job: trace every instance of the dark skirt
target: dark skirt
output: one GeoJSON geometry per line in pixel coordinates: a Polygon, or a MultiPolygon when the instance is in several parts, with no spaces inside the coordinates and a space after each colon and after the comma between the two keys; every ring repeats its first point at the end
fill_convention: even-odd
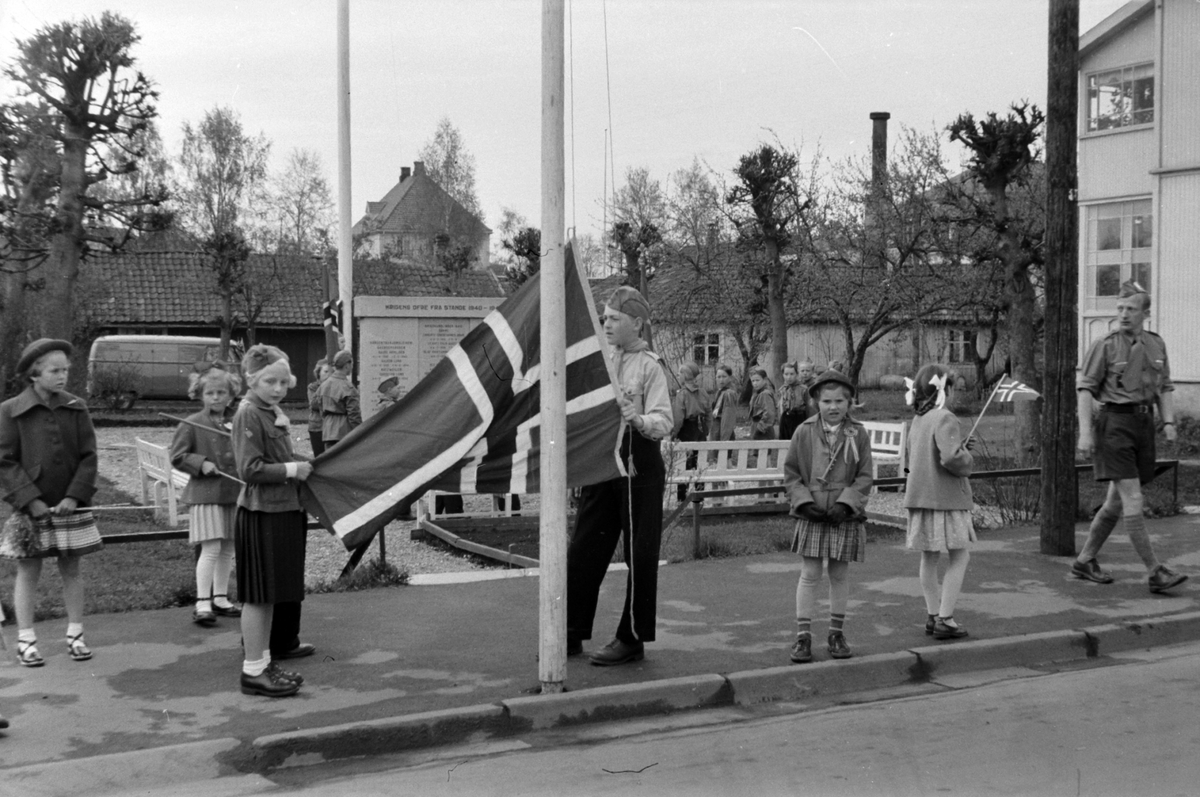
{"type": "Polygon", "coordinates": [[[305,513],[299,511],[274,513],[251,511],[238,506],[235,523],[235,543],[237,595],[243,602],[253,604],[270,604],[286,602],[298,602],[304,600],[304,564],[307,538],[305,513]]]}

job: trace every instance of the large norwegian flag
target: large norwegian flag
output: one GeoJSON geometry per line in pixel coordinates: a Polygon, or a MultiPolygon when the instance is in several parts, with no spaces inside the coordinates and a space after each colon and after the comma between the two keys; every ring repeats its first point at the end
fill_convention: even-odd
{"type": "MultiPolygon", "coordinates": [[[[461,340],[431,372],[397,403],[372,417],[314,462],[314,471],[301,486],[301,500],[306,510],[354,550],[395,517],[407,514],[412,503],[429,489],[460,493],[539,493],[540,415],[540,280],[537,274],[461,340]]],[[[622,420],[617,404],[614,382],[593,302],[568,246],[566,256],[567,469],[569,487],[598,483],[624,474],[618,451],[622,420]]]]}

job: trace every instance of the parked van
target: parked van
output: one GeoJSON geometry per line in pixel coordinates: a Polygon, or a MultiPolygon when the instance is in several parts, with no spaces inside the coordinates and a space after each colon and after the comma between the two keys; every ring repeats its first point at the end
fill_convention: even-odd
{"type": "Polygon", "coordinates": [[[104,400],[116,407],[128,408],[138,399],[187,399],[188,377],[198,362],[210,362],[219,358],[220,338],[158,335],[114,335],[98,337],[91,347],[88,364],[88,393],[90,397],[104,400]]]}

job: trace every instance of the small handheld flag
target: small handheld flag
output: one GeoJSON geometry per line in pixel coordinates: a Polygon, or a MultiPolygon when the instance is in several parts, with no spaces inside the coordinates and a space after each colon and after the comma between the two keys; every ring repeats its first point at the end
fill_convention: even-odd
{"type": "Polygon", "coordinates": [[[995,399],[1000,402],[1027,401],[1035,400],[1041,396],[1037,391],[1014,379],[1006,376],[999,381],[994,390],[995,399]]]}
{"type": "Polygon", "coordinates": [[[973,435],[987,410],[994,399],[1002,402],[1031,401],[1038,399],[1041,395],[1035,390],[1005,374],[997,383],[967,436],[967,440],[973,435]]]}

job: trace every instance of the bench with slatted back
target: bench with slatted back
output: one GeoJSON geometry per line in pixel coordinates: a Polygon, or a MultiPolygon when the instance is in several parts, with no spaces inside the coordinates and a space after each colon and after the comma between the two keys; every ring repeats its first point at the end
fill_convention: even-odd
{"type": "MultiPolygon", "coordinates": [[[[664,443],[662,452],[667,468],[667,501],[676,494],[669,486],[704,483],[710,487],[717,483],[726,483],[725,487],[771,486],[784,480],[784,462],[790,441],[780,440],[738,440],[719,442],[689,442],[669,441],[664,443]],[[687,466],[688,454],[696,452],[696,462],[691,468],[687,466]]],[[[870,435],[873,464],[873,478],[879,478],[879,465],[896,465],[898,474],[903,475],[907,428],[903,422],[872,422],[862,422],[870,435]]]]}
{"type": "Polygon", "coordinates": [[[138,438],[136,444],[142,492],[142,503],[149,505],[152,499],[158,515],[165,508],[168,521],[172,527],[179,525],[178,496],[190,479],[189,475],[171,466],[169,448],[138,438]]]}

